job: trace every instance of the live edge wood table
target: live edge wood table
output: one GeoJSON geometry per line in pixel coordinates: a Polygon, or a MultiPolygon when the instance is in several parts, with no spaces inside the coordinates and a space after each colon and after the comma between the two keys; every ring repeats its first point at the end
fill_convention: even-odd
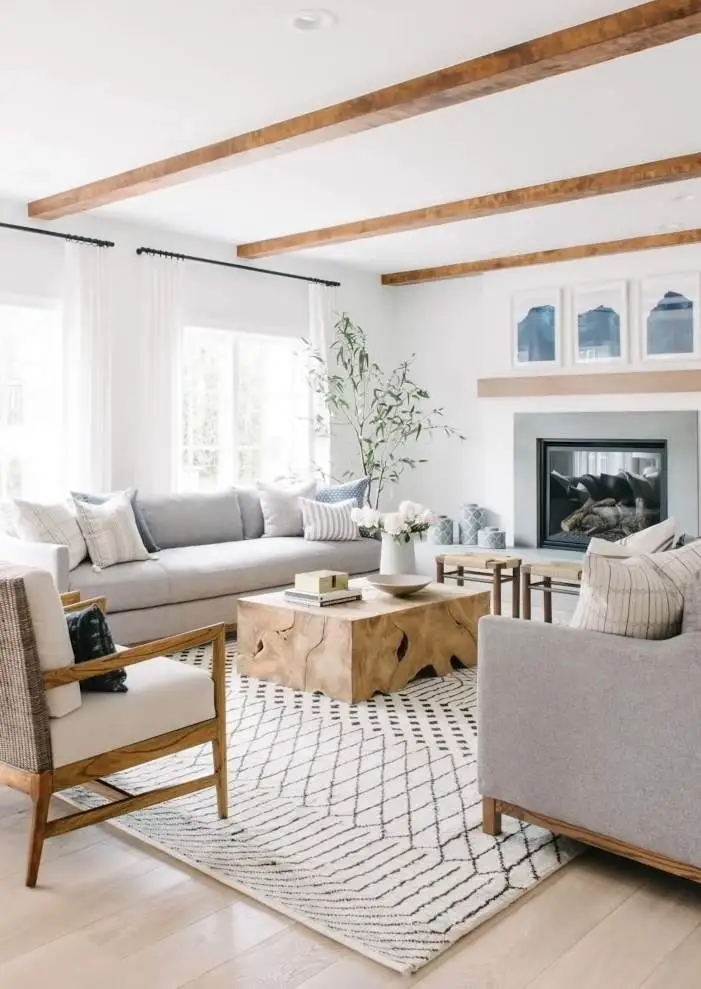
{"type": "Polygon", "coordinates": [[[282,591],[244,597],[238,600],[238,672],[306,691],[320,691],[335,699],[350,702],[368,700],[377,692],[393,692],[405,687],[422,669],[430,666],[440,675],[452,675],[454,658],[467,667],[476,664],[478,619],[489,612],[489,593],[434,584],[408,598],[393,598],[383,594],[360,579],[351,583],[363,589],[363,601],[320,608],[288,603],[282,591]]]}
{"type": "Polygon", "coordinates": [[[512,583],[512,616],[518,619],[520,615],[519,601],[520,587],[520,576],[522,561],[520,557],[502,556],[492,553],[481,553],[448,554],[436,557],[436,579],[441,584],[447,579],[456,580],[459,587],[463,586],[465,579],[479,583],[488,583],[492,585],[492,613],[500,616],[502,612],[502,588],[504,584],[512,583]]]}
{"type": "Polygon", "coordinates": [[[531,620],[532,591],[537,591],[543,594],[544,622],[552,623],[552,594],[579,595],[583,564],[578,562],[556,561],[538,563],[524,564],[522,568],[522,581],[523,615],[524,619],[531,620]]]}

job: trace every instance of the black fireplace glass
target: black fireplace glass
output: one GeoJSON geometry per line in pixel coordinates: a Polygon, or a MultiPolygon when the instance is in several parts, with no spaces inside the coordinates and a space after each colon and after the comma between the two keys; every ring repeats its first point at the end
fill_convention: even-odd
{"type": "Polygon", "coordinates": [[[616,541],[657,523],[667,517],[666,446],[665,441],[552,441],[541,439],[538,443],[538,481],[539,545],[578,550],[585,549],[592,537],[616,541]]]}

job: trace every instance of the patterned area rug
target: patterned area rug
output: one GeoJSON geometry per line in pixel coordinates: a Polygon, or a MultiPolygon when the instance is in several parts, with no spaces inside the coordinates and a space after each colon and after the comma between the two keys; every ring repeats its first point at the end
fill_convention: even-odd
{"type": "MultiPolygon", "coordinates": [[[[115,824],[190,865],[399,972],[414,972],[471,930],[510,904],[576,855],[579,847],[539,828],[504,818],[505,833],[495,840],[481,830],[481,804],[476,785],[476,671],[463,669],[452,678],[420,678],[398,693],[351,705],[234,674],[235,644],[227,650],[232,666],[228,689],[230,819],[218,818],[213,788],[119,819],[115,824]]],[[[209,745],[118,774],[113,780],[136,793],[212,770],[209,745]]],[[[91,790],[70,790],[71,802],[87,807],[102,802],[91,790]]],[[[180,655],[182,661],[208,666],[210,653],[204,648],[180,655]]]]}

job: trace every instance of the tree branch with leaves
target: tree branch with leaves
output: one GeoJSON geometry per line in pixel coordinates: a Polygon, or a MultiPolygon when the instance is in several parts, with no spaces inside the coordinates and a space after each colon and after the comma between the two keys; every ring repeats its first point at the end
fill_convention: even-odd
{"type": "MultiPolygon", "coordinates": [[[[343,312],[334,325],[335,334],[326,359],[308,343],[307,348],[310,384],[316,395],[320,396],[332,422],[351,431],[363,474],[369,476],[368,504],[377,508],[385,485],[397,482],[406,470],[415,468],[427,459],[409,455],[412,445],[422,437],[438,432],[462,440],[466,439],[457,429],[443,422],[444,408],[431,406],[429,392],[417,384],[411,374],[416,355],[410,356],[387,374],[369,355],[365,331],[343,312]]],[[[321,430],[329,428],[324,416],[316,416],[315,428],[321,430]]],[[[344,477],[352,477],[353,471],[345,471],[344,477]]]]}

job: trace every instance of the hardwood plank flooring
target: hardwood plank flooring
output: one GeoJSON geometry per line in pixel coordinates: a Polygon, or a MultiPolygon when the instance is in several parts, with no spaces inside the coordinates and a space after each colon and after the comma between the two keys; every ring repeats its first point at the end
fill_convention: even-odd
{"type": "Polygon", "coordinates": [[[453,946],[451,950],[413,977],[398,975],[103,825],[49,842],[38,889],[28,891],[22,884],[30,804],[23,796],[0,789],[0,989],[28,989],[49,979],[53,989],[363,989],[608,989],[697,989],[701,982],[701,887],[613,857],[591,852],[548,879],[533,892],[453,946]]]}

